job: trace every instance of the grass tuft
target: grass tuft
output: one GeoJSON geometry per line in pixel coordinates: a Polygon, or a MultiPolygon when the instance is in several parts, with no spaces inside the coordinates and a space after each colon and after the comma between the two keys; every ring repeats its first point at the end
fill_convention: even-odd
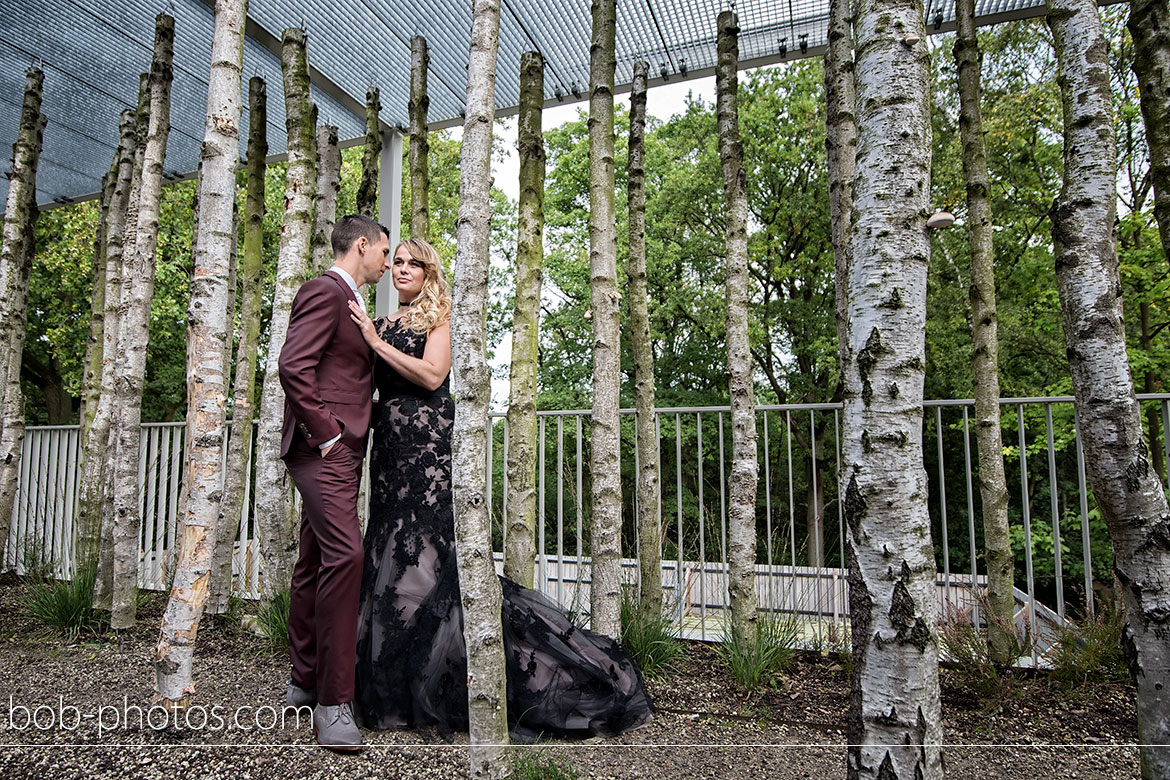
{"type": "Polygon", "coordinates": [[[269,641],[274,650],[284,650],[288,648],[288,633],[290,606],[290,593],[287,589],[277,593],[269,600],[262,602],[256,617],[256,621],[265,638],[269,641]]]}
{"type": "Polygon", "coordinates": [[[522,748],[517,750],[513,763],[513,771],[511,777],[515,780],[577,780],[578,774],[571,764],[566,760],[553,756],[544,748],[533,749],[529,748],[522,748]]]}
{"type": "Polygon", "coordinates": [[[781,672],[792,663],[800,630],[799,622],[790,615],[779,616],[761,612],[757,618],[755,641],[732,628],[725,628],[722,642],[717,647],[717,653],[736,681],[744,688],[750,691],[772,681],[775,675],[781,672]]]}
{"type": "Polygon", "coordinates": [[[72,580],[36,580],[27,582],[25,586],[25,608],[30,615],[72,641],[82,634],[95,634],[101,631],[103,622],[100,613],[93,608],[92,596],[96,575],[96,567],[90,566],[78,572],[72,580]]]}
{"type": "Polygon", "coordinates": [[[621,645],[628,652],[644,675],[651,677],[666,674],[674,669],[674,662],[684,653],[674,623],[668,614],[660,614],[656,618],[644,616],[637,598],[624,591],[620,611],[621,633],[621,645]]]}

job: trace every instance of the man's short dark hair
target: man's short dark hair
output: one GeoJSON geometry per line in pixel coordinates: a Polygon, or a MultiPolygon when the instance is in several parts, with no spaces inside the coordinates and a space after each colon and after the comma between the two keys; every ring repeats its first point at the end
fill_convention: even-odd
{"type": "Polygon", "coordinates": [[[383,234],[389,239],[389,229],[372,219],[363,215],[346,215],[337,220],[332,232],[331,241],[332,248],[335,256],[340,256],[348,252],[358,238],[364,236],[372,244],[378,242],[383,234]]]}

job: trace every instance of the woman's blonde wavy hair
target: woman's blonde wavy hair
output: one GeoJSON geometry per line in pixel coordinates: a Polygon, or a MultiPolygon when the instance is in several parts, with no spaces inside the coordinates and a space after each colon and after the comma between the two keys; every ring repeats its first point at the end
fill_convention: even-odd
{"type": "Polygon", "coordinates": [[[442,265],[438,252],[432,245],[424,240],[412,238],[399,243],[395,249],[394,256],[401,247],[406,247],[412,259],[424,263],[424,281],[418,296],[412,301],[409,310],[403,318],[406,326],[411,330],[418,333],[428,333],[437,326],[449,320],[452,306],[449,286],[444,277],[442,265]]]}

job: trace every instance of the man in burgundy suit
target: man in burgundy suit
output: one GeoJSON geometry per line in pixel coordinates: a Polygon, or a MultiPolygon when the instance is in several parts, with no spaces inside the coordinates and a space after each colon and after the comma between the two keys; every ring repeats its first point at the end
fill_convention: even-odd
{"type": "Polygon", "coordinates": [[[325,274],[302,285],[293,302],[285,343],[279,357],[279,377],[286,396],[281,454],[303,501],[300,552],[292,577],[289,631],[292,672],[286,699],[288,707],[314,706],[313,723],[319,745],[339,750],[359,750],[362,740],[353,718],[356,635],[363,552],[357,505],[361,468],[365,452],[372,403],[372,368],[370,351],[348,311],[348,301],[358,299],[358,287],[376,282],[390,265],[388,230],[367,217],[351,215],[337,221],[331,238],[336,262],[325,274]]]}

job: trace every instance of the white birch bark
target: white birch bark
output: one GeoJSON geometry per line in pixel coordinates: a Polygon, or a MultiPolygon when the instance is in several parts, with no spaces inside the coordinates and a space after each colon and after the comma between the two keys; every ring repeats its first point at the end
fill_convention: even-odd
{"type": "Polygon", "coordinates": [[[317,156],[318,161],[317,180],[314,210],[314,224],[312,244],[313,257],[311,265],[317,274],[324,273],[332,266],[334,258],[331,243],[332,230],[336,220],[337,203],[340,189],[341,159],[337,126],[322,125],[317,128],[317,156]]]}
{"type": "Polygon", "coordinates": [[[1161,483],[1150,464],[1127,355],[1114,227],[1116,214],[1116,154],[1106,43],[1096,5],[1089,0],[1048,0],[1048,20],[1056,50],[1064,120],[1064,183],[1050,214],[1062,321],[1089,481],[1114,545],[1114,570],[1127,616],[1121,644],[1135,685],[1142,776],[1148,780],[1170,777],[1170,711],[1165,702],[1170,684],[1170,514],[1161,483]]]}
{"type": "Polygon", "coordinates": [[[357,213],[377,220],[379,158],[382,147],[381,133],[379,127],[379,116],[381,108],[379,91],[377,87],[369,87],[366,98],[366,132],[362,163],[362,172],[356,199],[357,213]]]}
{"type": "Polygon", "coordinates": [[[526,587],[533,587],[537,514],[536,475],[537,467],[538,425],[536,412],[540,293],[542,281],[543,249],[545,154],[541,128],[543,97],[543,59],[538,52],[526,52],[521,56],[518,143],[520,160],[516,284],[513,317],[509,399],[507,417],[508,443],[507,542],[504,553],[504,575],[526,587]]]}
{"type": "Polygon", "coordinates": [[[169,120],[174,32],[174,19],[161,13],[156,19],[155,45],[150,78],[150,100],[149,123],[144,147],[133,253],[127,261],[119,329],[119,368],[116,379],[115,410],[111,439],[114,446],[112,507],[113,511],[113,577],[111,627],[117,629],[128,628],[135,623],[140,528],[138,468],[142,394],[149,332],[149,311],[153,292],[159,208],[169,120]]]}
{"type": "Polygon", "coordinates": [[[18,483],[20,456],[25,433],[24,398],[20,383],[26,328],[29,279],[35,247],[35,225],[38,211],[36,201],[36,175],[46,119],[41,109],[44,75],[40,69],[31,66],[27,72],[18,134],[13,149],[12,166],[3,224],[3,244],[0,250],[0,290],[4,291],[0,304],[0,320],[3,324],[4,349],[0,354],[0,363],[4,364],[3,382],[0,386],[3,401],[0,405],[0,554],[7,539],[18,483]]]}
{"type": "Polygon", "coordinates": [[[755,641],[756,614],[755,581],[757,458],[754,394],[747,311],[749,295],[746,173],[743,166],[743,153],[739,134],[737,101],[738,19],[732,11],[724,11],[718,15],[716,84],[719,144],[726,209],[726,352],[729,378],[732,432],[732,459],[728,490],[728,589],[731,631],[751,643],[755,641]]]}
{"type": "Polygon", "coordinates": [[[981,114],[980,56],[976,34],[974,0],[956,0],[957,39],[954,46],[961,108],[959,125],[968,204],[967,224],[971,257],[971,284],[969,292],[972,325],[976,439],[978,446],[978,477],[982,508],[987,574],[988,640],[992,661],[1005,668],[1015,663],[1013,560],[1009,533],[1008,496],[1003,455],[998,372],[998,341],[993,232],[988,171],[985,152],[981,114]]]}
{"type": "Polygon", "coordinates": [[[150,78],[150,105],[148,130],[144,148],[133,255],[127,262],[119,331],[120,370],[116,379],[115,414],[111,435],[114,446],[113,475],[113,578],[111,628],[118,629],[131,627],[135,622],[140,530],[138,467],[142,395],[149,333],[149,311],[153,293],[160,199],[169,121],[174,33],[174,18],[160,13],[156,19],[155,45],[150,78]]]}
{"type": "Polygon", "coordinates": [[[130,182],[123,234],[118,260],[121,271],[121,291],[114,304],[117,318],[117,332],[113,334],[113,364],[111,372],[110,418],[106,446],[106,461],[103,466],[102,485],[95,498],[101,509],[98,562],[93,601],[95,608],[111,609],[114,577],[114,459],[117,443],[117,400],[121,391],[117,381],[126,371],[125,363],[126,357],[120,350],[124,314],[129,299],[127,278],[133,263],[136,246],[137,224],[146,140],[149,127],[151,95],[150,73],[140,74],[139,97],[133,133],[130,182]]]}
{"type": "Polygon", "coordinates": [[[252,77],[249,86],[250,115],[248,144],[244,244],[240,268],[240,333],[233,390],[232,419],[229,437],[223,496],[219,512],[219,529],[212,567],[212,594],[207,608],[217,613],[225,612],[231,595],[232,554],[239,527],[246,488],[251,475],[250,462],[252,450],[256,365],[261,317],[261,276],[263,268],[263,229],[267,144],[266,83],[259,77],[252,77]]]}
{"type": "Polygon", "coordinates": [[[93,268],[90,305],[91,309],[89,329],[87,336],[80,401],[79,419],[81,440],[85,442],[100,398],[103,334],[105,319],[105,291],[107,228],[117,178],[118,154],[116,150],[111,167],[103,177],[98,219],[94,244],[93,268]]]}
{"type": "Polygon", "coordinates": [[[310,100],[305,31],[289,27],[282,35],[282,67],[289,155],[285,189],[285,212],[278,253],[275,290],[260,408],[259,428],[256,447],[256,496],[254,510],[262,558],[261,585],[264,595],[268,598],[289,587],[298,544],[297,524],[291,508],[291,483],[287,470],[279,459],[284,410],[284,393],[278,377],[278,357],[285,341],[293,297],[305,279],[309,261],[316,184],[315,109],[310,100]]]}
{"type": "Polygon", "coordinates": [[[427,79],[429,63],[429,53],[426,39],[420,35],[412,36],[411,47],[412,54],[411,85],[409,108],[410,131],[409,150],[409,159],[411,190],[411,236],[430,240],[429,218],[429,172],[428,163],[429,145],[427,123],[429,100],[427,89],[427,79]]]}
{"type": "Polygon", "coordinates": [[[862,0],[856,7],[856,71],[858,142],[853,196],[852,261],[849,273],[847,323],[848,350],[855,358],[846,365],[843,420],[842,479],[846,485],[844,507],[849,536],[849,584],[853,666],[850,708],[847,722],[848,778],[941,780],[943,776],[938,669],[936,569],[931,539],[922,445],[925,309],[929,243],[924,225],[929,213],[930,142],[928,61],[921,3],[862,0]]]}
{"type": "Polygon", "coordinates": [[[105,228],[105,256],[101,259],[105,267],[103,304],[104,310],[99,378],[99,393],[92,420],[83,443],[82,471],[79,484],[78,525],[75,556],[79,569],[97,562],[104,499],[105,477],[114,389],[114,372],[119,324],[118,312],[121,299],[124,231],[131,186],[135,137],[135,112],[126,109],[121,116],[119,147],[115,155],[115,177],[105,228]]]}
{"type": "Polygon", "coordinates": [[[629,315],[635,374],[636,440],[638,458],[637,481],[637,523],[639,566],[639,607],[646,620],[658,619],[662,613],[661,551],[659,472],[659,447],[655,416],[655,366],[649,327],[645,233],[645,135],[648,62],[634,62],[632,85],[627,169],[629,221],[628,277],[629,315]]]}
{"type": "Polygon", "coordinates": [[[168,708],[185,708],[193,691],[192,662],[197,631],[210,588],[212,552],[215,548],[223,477],[221,469],[226,407],[226,389],[231,376],[225,348],[231,339],[230,280],[234,238],[235,174],[238,163],[241,71],[246,0],[216,0],[199,195],[198,224],[188,317],[187,395],[188,399],[185,477],[187,494],[173,583],[154,656],[157,700],[168,708]]]}
{"type": "Polygon", "coordinates": [[[620,295],[617,289],[614,148],[614,90],[616,18],[616,0],[592,0],[592,36],[590,50],[590,109],[589,116],[590,204],[589,224],[593,344],[593,401],[591,421],[591,546],[590,625],[593,631],[612,637],[620,637],[621,575],[620,571],[621,507],[619,399],[620,381],[620,295]]]}
{"type": "Polygon", "coordinates": [[[509,770],[505,662],[501,621],[501,591],[492,553],[489,515],[485,492],[490,374],[485,359],[485,315],[488,279],[492,124],[494,112],[494,87],[500,11],[500,0],[474,0],[465,118],[460,158],[460,195],[451,326],[453,386],[456,411],[453,432],[453,484],[456,545],[468,668],[470,767],[472,777],[506,777],[509,770]]]}

